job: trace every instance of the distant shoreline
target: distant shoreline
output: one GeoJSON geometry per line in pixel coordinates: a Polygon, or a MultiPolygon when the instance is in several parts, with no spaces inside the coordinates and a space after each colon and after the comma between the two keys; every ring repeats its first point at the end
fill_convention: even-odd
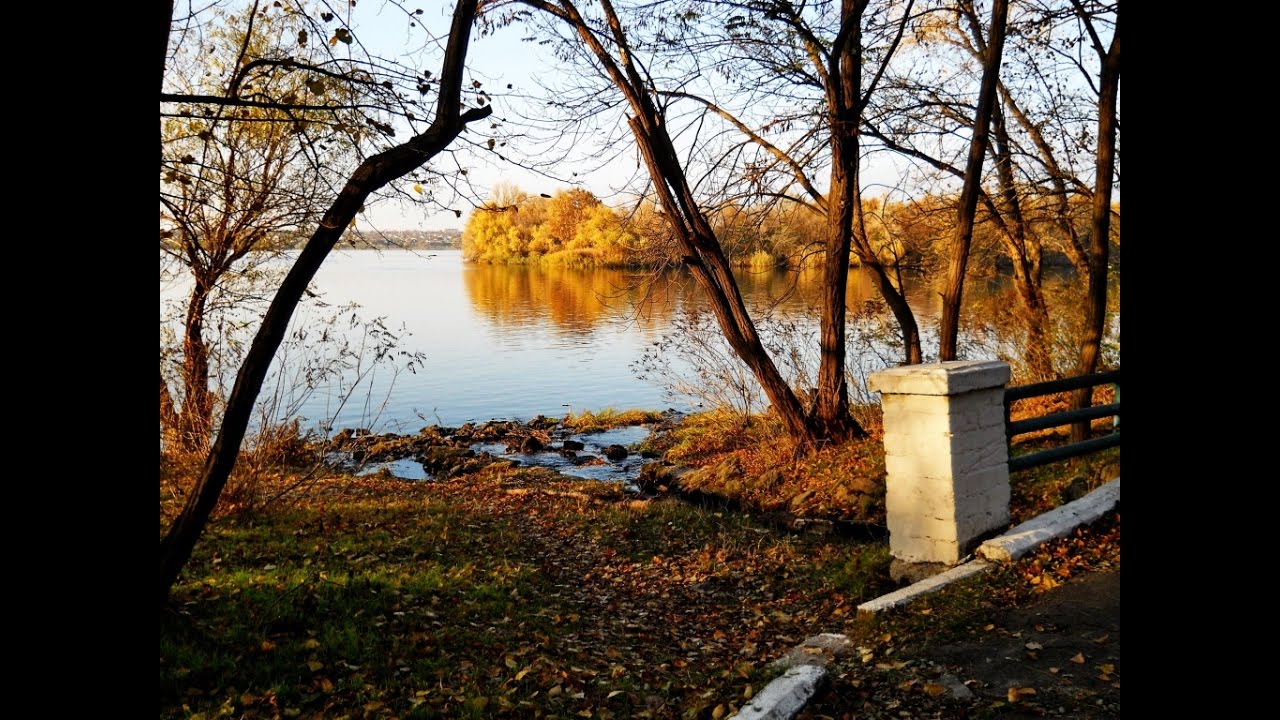
{"type": "MultiPolygon", "coordinates": [[[[383,231],[357,230],[344,239],[343,246],[348,247],[347,241],[351,241],[356,249],[457,250],[461,250],[463,232],[459,229],[443,229],[441,230],[389,230],[383,231]]],[[[301,249],[309,238],[300,235],[293,238],[286,246],[290,249],[301,249]]]]}

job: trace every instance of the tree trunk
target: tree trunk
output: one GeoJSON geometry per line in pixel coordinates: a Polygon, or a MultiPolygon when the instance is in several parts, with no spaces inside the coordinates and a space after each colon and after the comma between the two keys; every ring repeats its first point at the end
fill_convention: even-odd
{"type": "Polygon", "coordinates": [[[178,414],[168,386],[164,378],[163,372],[159,372],[159,408],[161,436],[164,447],[169,450],[176,450],[179,446],[179,439],[177,431],[178,423],[178,414]]]}
{"type": "Polygon", "coordinates": [[[1040,284],[1031,280],[1031,272],[1027,265],[1018,258],[1014,258],[1014,283],[1022,306],[1021,313],[1027,334],[1025,360],[1029,376],[1026,380],[1030,382],[1049,380],[1057,376],[1052,360],[1051,346],[1048,332],[1050,321],[1048,309],[1040,284]]]}
{"type": "Polygon", "coordinates": [[[1034,232],[1029,232],[1013,172],[1014,164],[1003,113],[998,105],[993,110],[991,125],[992,147],[1003,210],[1009,221],[1001,225],[1006,250],[1014,267],[1014,280],[1022,306],[1021,316],[1027,333],[1027,345],[1024,358],[1031,381],[1048,380],[1055,376],[1049,339],[1049,315],[1042,288],[1042,253],[1039,240],[1034,232]]]}
{"type": "Polygon", "coordinates": [[[939,360],[946,361],[957,360],[958,329],[963,287],[971,243],[983,163],[987,148],[989,127],[995,103],[996,89],[1003,48],[1008,9],[1008,0],[994,0],[993,5],[980,92],[959,206],[957,210],[957,222],[954,234],[941,315],[939,360]]]}
{"type": "Polygon", "coordinates": [[[274,356],[285,335],[293,313],[319,267],[365,203],[368,195],[426,163],[446,148],[469,123],[490,116],[491,106],[462,111],[460,97],[464,64],[478,0],[460,0],[454,10],[448,44],[444,56],[436,116],[426,132],[362,162],[337,196],[277,290],[238,374],[214,446],[208,454],[201,479],[160,545],[160,601],[163,605],[209,519],[237,459],[253,406],[274,356]]]}
{"type": "Polygon", "coordinates": [[[209,350],[203,334],[204,323],[207,303],[211,289],[203,278],[197,277],[188,304],[184,327],[182,375],[183,398],[177,419],[176,433],[179,443],[178,449],[183,452],[196,453],[207,451],[212,430],[213,396],[209,389],[209,350]]]}
{"type": "Polygon", "coordinates": [[[841,47],[833,48],[828,63],[828,79],[826,91],[831,138],[830,188],[827,197],[827,217],[820,318],[820,360],[817,395],[812,411],[811,424],[819,436],[838,441],[846,439],[853,433],[849,413],[846,365],[847,285],[856,205],[859,201],[857,183],[859,148],[857,104],[859,100],[861,79],[860,56],[860,20],[861,10],[853,0],[843,0],[841,11],[841,31],[847,38],[841,47]]]}
{"type": "MultiPolygon", "coordinates": [[[[1117,2],[1115,27],[1110,46],[1102,62],[1099,105],[1098,140],[1096,167],[1096,184],[1093,196],[1086,319],[1088,324],[1080,355],[1079,374],[1092,374],[1097,368],[1104,330],[1107,293],[1107,272],[1109,256],[1109,235],[1117,126],[1118,87],[1120,76],[1120,16],[1117,2]]],[[[1089,422],[1073,424],[1071,435],[1073,441],[1086,439],[1089,434],[1089,422]]],[[[1091,403],[1091,389],[1086,388],[1075,392],[1073,406],[1079,408],[1091,403]]]]}
{"type": "Polygon", "coordinates": [[[923,360],[919,329],[915,316],[906,299],[902,284],[895,282],[870,243],[865,224],[865,217],[860,200],[860,187],[858,176],[854,175],[853,196],[859,200],[854,206],[853,236],[859,259],[863,266],[871,271],[880,293],[887,303],[899,326],[903,344],[904,356],[904,365],[921,364],[923,360]]]}
{"type": "Polygon", "coordinates": [[[922,364],[923,360],[920,332],[914,313],[908,304],[905,296],[899,285],[894,283],[886,268],[877,260],[870,262],[864,261],[864,265],[871,269],[878,288],[894,316],[899,326],[904,350],[904,365],[922,364]]]}
{"type": "Polygon", "coordinates": [[[831,187],[828,195],[827,224],[820,319],[820,363],[818,377],[818,394],[812,409],[812,421],[819,436],[838,441],[847,439],[851,433],[846,372],[846,342],[847,286],[854,204],[857,200],[852,191],[852,179],[849,175],[849,164],[857,162],[856,139],[839,137],[845,133],[833,129],[831,187]]]}

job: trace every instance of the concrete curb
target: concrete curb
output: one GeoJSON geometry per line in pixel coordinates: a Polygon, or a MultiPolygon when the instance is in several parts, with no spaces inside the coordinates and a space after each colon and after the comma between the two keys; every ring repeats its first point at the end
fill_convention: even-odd
{"type": "MultiPolygon", "coordinates": [[[[979,573],[993,567],[996,561],[1010,561],[1020,557],[1041,544],[1064,536],[1079,526],[1093,522],[1112,509],[1120,500],[1120,479],[1116,478],[1084,497],[1036,517],[981,545],[978,552],[992,562],[974,560],[859,605],[858,613],[875,613],[905,604],[918,597],[938,590],[953,582],[979,573]]],[[[790,668],[786,673],[770,682],[763,690],[731,717],[741,720],[790,720],[799,713],[816,692],[827,673],[826,667],[818,664],[802,664],[790,668]]],[[[840,637],[846,644],[849,640],[842,635],[822,634],[808,639],[791,653],[804,652],[804,648],[829,645],[841,646],[840,637]]]]}
{"type": "Polygon", "coordinates": [[[814,694],[827,673],[824,667],[817,665],[800,665],[790,668],[786,673],[770,682],[767,686],[732,717],[741,720],[791,720],[805,705],[814,694]]]}
{"type": "Polygon", "coordinates": [[[857,607],[858,613],[875,613],[905,604],[920,596],[934,592],[952,582],[974,575],[992,566],[987,562],[976,560],[958,566],[905,587],[861,604],[857,607]]]}
{"type": "Polygon", "coordinates": [[[1020,558],[1027,553],[1042,544],[1065,536],[1077,527],[1094,522],[1113,508],[1120,499],[1120,479],[1118,477],[1081,498],[1031,519],[1000,536],[982,543],[976,553],[982,557],[993,562],[1009,562],[1020,558]]]}

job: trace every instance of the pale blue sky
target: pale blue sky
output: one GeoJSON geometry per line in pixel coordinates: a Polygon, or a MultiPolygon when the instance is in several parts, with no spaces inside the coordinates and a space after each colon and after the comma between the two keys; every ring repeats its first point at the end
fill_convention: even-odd
{"type": "MultiPolygon", "coordinates": [[[[541,91],[536,79],[561,70],[545,48],[520,39],[530,33],[526,27],[514,26],[500,29],[488,35],[474,34],[468,56],[468,80],[477,79],[491,92],[496,116],[515,118],[521,95],[539,95],[541,91]]],[[[481,199],[487,197],[490,188],[500,182],[511,183],[532,194],[556,192],[575,180],[601,197],[607,197],[625,186],[635,170],[634,163],[616,163],[593,173],[588,162],[557,166],[550,174],[565,178],[564,182],[526,169],[513,162],[503,162],[490,153],[458,154],[459,161],[466,159],[468,178],[481,199]]],[[[471,200],[457,198],[449,206],[464,212],[460,219],[453,212],[422,204],[384,202],[370,209],[368,218],[381,229],[436,228],[462,228],[470,214],[471,200]]],[[[376,15],[370,7],[355,29],[362,41],[390,52],[405,45],[404,24],[388,11],[376,15]]],[[[453,3],[436,0],[423,0],[423,23],[442,35],[447,30],[453,3]]],[[[438,159],[435,165],[443,171],[453,167],[451,160],[438,159]]],[[[488,123],[479,123],[483,132],[488,133],[488,123]]],[[[413,183],[407,180],[402,185],[408,189],[413,183]]]]}

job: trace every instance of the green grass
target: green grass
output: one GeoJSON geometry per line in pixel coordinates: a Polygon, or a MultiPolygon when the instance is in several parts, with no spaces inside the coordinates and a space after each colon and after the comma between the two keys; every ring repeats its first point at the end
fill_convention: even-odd
{"type": "Polygon", "coordinates": [[[298,507],[259,515],[251,522],[220,521],[201,542],[160,621],[160,717],[588,717],[707,717],[720,705],[735,711],[768,678],[770,661],[809,635],[831,627],[886,583],[887,548],[781,533],[739,514],[703,510],[673,501],[639,502],[609,484],[558,479],[544,471],[503,470],[448,483],[402,483],[374,478],[323,480],[298,507]]]}

